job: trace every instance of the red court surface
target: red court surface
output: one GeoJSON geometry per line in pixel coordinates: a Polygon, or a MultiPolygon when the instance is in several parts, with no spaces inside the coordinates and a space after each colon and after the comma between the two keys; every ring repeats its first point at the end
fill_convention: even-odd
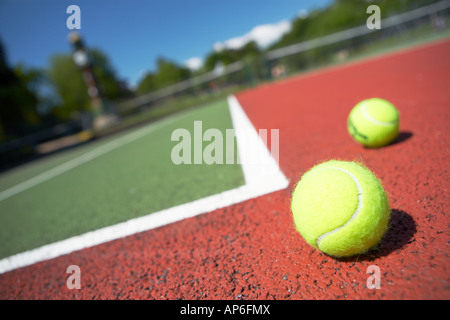
{"type": "Polygon", "coordinates": [[[0,275],[0,298],[9,299],[450,299],[449,249],[450,115],[450,44],[447,40],[359,62],[309,73],[242,92],[236,96],[256,129],[280,129],[280,167],[291,183],[287,189],[152,230],[110,242],[0,275]],[[389,197],[392,210],[391,226],[379,249],[353,258],[335,259],[315,250],[304,241],[294,228],[290,205],[291,192],[302,174],[316,164],[329,159],[362,161],[380,178],[389,197]],[[353,141],[346,130],[346,119],[352,107],[359,101],[371,97],[379,97],[389,100],[398,107],[401,117],[399,138],[391,145],[377,149],[365,149],[353,141]],[[82,268],[81,289],[69,290],[66,286],[66,267],[74,264],[82,268]],[[369,265],[380,269],[380,289],[370,289],[367,285],[369,265]]]}

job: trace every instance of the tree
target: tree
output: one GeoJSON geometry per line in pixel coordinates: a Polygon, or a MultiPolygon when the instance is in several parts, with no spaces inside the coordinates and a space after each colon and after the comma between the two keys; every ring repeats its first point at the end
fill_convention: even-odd
{"type": "MultiPolygon", "coordinates": [[[[293,20],[290,32],[283,35],[280,40],[273,44],[268,50],[279,48],[333,33],[353,27],[365,24],[368,17],[366,10],[371,2],[358,0],[336,0],[326,7],[314,9],[307,16],[297,17],[293,20]]],[[[435,2],[437,0],[379,0],[372,3],[380,7],[383,18],[435,2]]]]}
{"type": "Polygon", "coordinates": [[[159,58],[157,62],[157,71],[155,75],[155,84],[158,89],[171,85],[189,78],[191,74],[190,70],[186,67],[180,67],[175,63],[170,61],[163,58],[159,58]]]}
{"type": "Polygon", "coordinates": [[[113,100],[124,97],[128,96],[130,92],[124,84],[124,82],[119,79],[107,55],[99,49],[96,48],[91,51],[91,55],[93,63],[94,69],[94,73],[101,88],[102,93],[104,98],[113,100]]]}
{"type": "Polygon", "coordinates": [[[37,110],[38,99],[35,93],[27,85],[32,83],[31,79],[35,79],[38,75],[38,70],[26,70],[22,67],[15,70],[8,66],[3,48],[0,42],[0,141],[20,137],[32,131],[35,126],[39,124],[39,116],[37,110]]]}
{"type": "Polygon", "coordinates": [[[90,101],[85,83],[84,83],[80,69],[75,64],[71,56],[67,54],[57,54],[51,57],[48,72],[49,77],[57,93],[61,100],[61,105],[54,109],[53,112],[59,118],[66,120],[72,116],[74,112],[81,111],[89,111],[90,107],[90,101]]]}
{"type": "Polygon", "coordinates": [[[164,58],[159,58],[157,61],[157,69],[155,73],[147,72],[138,85],[136,91],[136,93],[140,95],[166,87],[188,79],[192,76],[192,74],[189,68],[180,66],[174,62],[164,58]]]}
{"type": "MultiPolygon", "coordinates": [[[[61,100],[61,104],[53,110],[53,113],[60,118],[66,120],[76,113],[86,111],[90,111],[90,99],[87,92],[87,88],[82,76],[82,71],[74,64],[72,56],[65,54],[56,54],[50,58],[50,66],[48,70],[48,75],[57,93],[61,100]]],[[[106,54],[99,49],[93,49],[90,53],[93,64],[93,72],[99,84],[101,94],[103,98],[113,100],[124,97],[130,94],[123,81],[119,79],[106,54]]]]}
{"type": "Polygon", "coordinates": [[[245,58],[251,57],[256,58],[261,52],[256,42],[254,41],[250,41],[242,47],[238,49],[223,49],[219,51],[214,51],[209,54],[205,60],[204,67],[207,71],[213,70],[217,65],[219,63],[226,65],[239,61],[245,58]]]}
{"type": "Polygon", "coordinates": [[[156,90],[155,76],[153,73],[147,72],[140,82],[137,87],[136,92],[138,95],[142,95],[156,90]]]}

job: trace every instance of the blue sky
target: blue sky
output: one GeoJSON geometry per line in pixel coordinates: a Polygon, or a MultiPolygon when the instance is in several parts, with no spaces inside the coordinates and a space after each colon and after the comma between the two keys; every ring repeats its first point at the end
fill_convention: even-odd
{"type": "Polygon", "coordinates": [[[248,39],[255,37],[263,43],[269,36],[286,29],[288,22],[300,13],[328,4],[332,0],[145,0],[0,0],[0,35],[10,66],[21,62],[27,66],[44,68],[48,66],[51,55],[57,53],[70,53],[71,49],[67,39],[69,32],[66,26],[66,21],[69,16],[66,12],[68,6],[74,4],[81,8],[81,32],[88,46],[97,47],[106,52],[119,76],[134,85],[146,70],[154,70],[157,57],[165,57],[183,65],[187,61],[195,62],[202,59],[216,47],[238,45],[248,39]]]}

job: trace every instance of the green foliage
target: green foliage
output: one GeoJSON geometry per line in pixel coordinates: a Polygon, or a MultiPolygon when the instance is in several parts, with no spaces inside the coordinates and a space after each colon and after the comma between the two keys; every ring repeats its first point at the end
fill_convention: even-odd
{"type": "MultiPolygon", "coordinates": [[[[50,66],[48,70],[48,76],[62,102],[61,104],[55,107],[52,113],[59,118],[65,120],[69,119],[72,115],[82,111],[89,111],[91,102],[87,92],[87,87],[83,79],[82,70],[76,66],[71,56],[67,54],[56,54],[50,58],[50,66]]],[[[99,49],[93,49],[90,53],[92,58],[94,75],[98,83],[102,98],[114,100],[128,95],[129,92],[118,78],[106,54],[99,49]]]]}
{"type": "Polygon", "coordinates": [[[269,48],[269,50],[280,48],[290,45],[354,27],[365,24],[369,15],[366,11],[369,5],[377,5],[380,9],[382,19],[403,12],[435,2],[437,0],[380,0],[376,1],[348,0],[336,0],[328,6],[311,11],[306,17],[297,17],[292,22],[291,31],[287,33],[278,41],[269,48]]]}
{"type": "MultiPolygon", "coordinates": [[[[156,63],[156,70],[145,75],[138,85],[134,93],[140,95],[160,89],[212,70],[219,65],[226,65],[239,61],[243,62],[244,67],[242,71],[224,76],[212,83],[205,83],[190,89],[188,93],[207,91],[211,88],[221,88],[253,82],[268,76],[272,67],[279,63],[285,65],[288,70],[301,70],[321,61],[328,60],[339,52],[358,47],[361,43],[359,39],[344,41],[338,44],[330,45],[305,52],[300,55],[284,57],[278,61],[264,61],[265,52],[319,37],[364,24],[369,16],[366,11],[369,5],[374,4],[380,7],[382,18],[397,14],[432,3],[438,0],[380,0],[374,1],[352,0],[335,0],[326,7],[314,9],[306,16],[296,17],[292,22],[291,30],[270,47],[263,50],[253,40],[239,49],[229,49],[215,50],[206,56],[203,68],[195,72],[164,58],[159,58],[156,63]]],[[[50,113],[60,121],[68,120],[76,113],[90,110],[90,99],[87,93],[87,89],[82,77],[82,71],[74,64],[71,54],[56,54],[51,58],[49,67],[47,71],[26,68],[20,65],[13,68],[8,66],[3,48],[0,43],[0,141],[27,133],[43,123],[42,115],[50,113]]],[[[102,96],[108,100],[115,100],[128,97],[131,93],[117,75],[107,55],[99,49],[93,49],[90,53],[93,63],[95,76],[98,82],[102,96]]],[[[369,42],[373,38],[367,37],[369,42]]]]}
{"type": "Polygon", "coordinates": [[[91,55],[93,63],[94,73],[97,80],[101,89],[102,94],[104,98],[108,99],[113,100],[126,96],[130,94],[128,90],[125,86],[119,79],[107,55],[99,49],[95,49],[91,50],[91,55]]]}
{"type": "Polygon", "coordinates": [[[210,71],[214,69],[219,63],[226,65],[239,61],[247,57],[257,57],[261,52],[256,42],[250,41],[240,49],[225,49],[218,51],[214,51],[208,55],[206,59],[205,58],[204,68],[206,71],[210,71]]]}
{"type": "Polygon", "coordinates": [[[136,92],[138,95],[142,95],[149,92],[153,91],[157,89],[157,86],[155,80],[155,75],[152,73],[146,73],[138,85],[137,89],[136,87],[136,92]]]}
{"type": "MultiPolygon", "coordinates": [[[[140,95],[157,90],[190,77],[214,70],[219,65],[227,65],[239,61],[244,62],[244,71],[225,76],[215,81],[215,87],[223,87],[232,84],[242,84],[266,77],[270,74],[270,65],[264,61],[264,53],[269,51],[316,38],[347,29],[365,24],[370,14],[366,12],[368,6],[374,4],[381,8],[381,17],[385,18],[391,15],[400,13],[435,2],[437,0],[382,0],[374,1],[352,0],[336,0],[327,6],[314,9],[305,16],[298,16],[292,20],[291,30],[285,34],[275,43],[268,48],[264,49],[259,48],[256,42],[251,41],[239,49],[224,48],[220,50],[215,50],[209,53],[204,60],[204,65],[198,72],[191,73],[176,64],[165,59],[159,59],[157,63],[157,70],[152,73],[147,73],[137,86],[136,93],[140,95]]],[[[278,62],[286,65],[291,70],[299,70],[317,62],[326,60],[340,51],[361,44],[358,39],[343,42],[335,45],[331,45],[305,52],[301,57],[287,57],[278,62]]],[[[201,85],[200,89],[204,89],[207,85],[201,85]]]]}
{"type": "Polygon", "coordinates": [[[188,79],[190,76],[190,71],[188,68],[179,66],[173,62],[170,61],[163,58],[159,58],[157,62],[157,71],[155,75],[155,84],[157,88],[162,88],[175,83],[188,79]]]}
{"type": "Polygon", "coordinates": [[[1,44],[0,45],[0,141],[3,141],[21,136],[30,132],[39,122],[39,118],[37,110],[38,100],[36,94],[32,91],[34,82],[39,78],[40,72],[37,70],[27,70],[21,66],[15,70],[8,66],[6,60],[1,44]]]}
{"type": "MultiPolygon", "coordinates": [[[[334,0],[329,6],[313,10],[305,16],[298,16],[292,21],[291,30],[280,38],[281,39],[266,50],[268,51],[285,47],[331,34],[351,28],[365,25],[368,19],[372,13],[367,13],[367,8],[371,5],[377,5],[380,9],[381,18],[384,19],[437,1],[435,0],[383,0],[373,1],[351,0],[334,0]]],[[[347,40],[313,49],[308,50],[299,54],[287,56],[275,61],[271,62],[273,65],[278,64],[282,65],[292,72],[298,71],[310,68],[336,60],[343,56],[348,55],[371,42],[378,41],[382,36],[383,30],[368,35],[347,40]]]]}
{"type": "Polygon", "coordinates": [[[190,78],[192,74],[190,70],[186,67],[179,66],[175,63],[164,58],[159,58],[157,62],[157,69],[155,73],[148,72],[137,86],[136,93],[140,95],[156,90],[161,89],[170,85],[186,80],[190,78]]]}
{"type": "Polygon", "coordinates": [[[53,112],[58,118],[69,119],[72,114],[77,111],[88,111],[90,106],[90,102],[85,82],[84,83],[80,69],[75,64],[71,56],[67,54],[57,54],[51,57],[48,72],[49,77],[58,94],[62,101],[62,104],[54,109],[53,112]]]}

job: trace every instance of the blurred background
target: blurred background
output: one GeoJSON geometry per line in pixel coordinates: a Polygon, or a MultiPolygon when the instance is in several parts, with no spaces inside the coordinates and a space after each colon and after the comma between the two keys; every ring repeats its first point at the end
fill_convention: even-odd
{"type": "Polygon", "coordinates": [[[368,1],[359,0],[253,1],[168,0],[164,1],[28,1],[0,0],[0,170],[4,171],[21,163],[90,141],[130,127],[149,122],[244,89],[325,66],[336,64],[439,37],[449,36],[449,1],[415,0],[390,0],[368,1]],[[65,11],[73,3],[81,9],[81,30],[67,29],[66,22],[71,15],[65,11]],[[371,14],[365,11],[373,3],[381,9],[381,29],[369,29],[366,23],[371,14]]]}

